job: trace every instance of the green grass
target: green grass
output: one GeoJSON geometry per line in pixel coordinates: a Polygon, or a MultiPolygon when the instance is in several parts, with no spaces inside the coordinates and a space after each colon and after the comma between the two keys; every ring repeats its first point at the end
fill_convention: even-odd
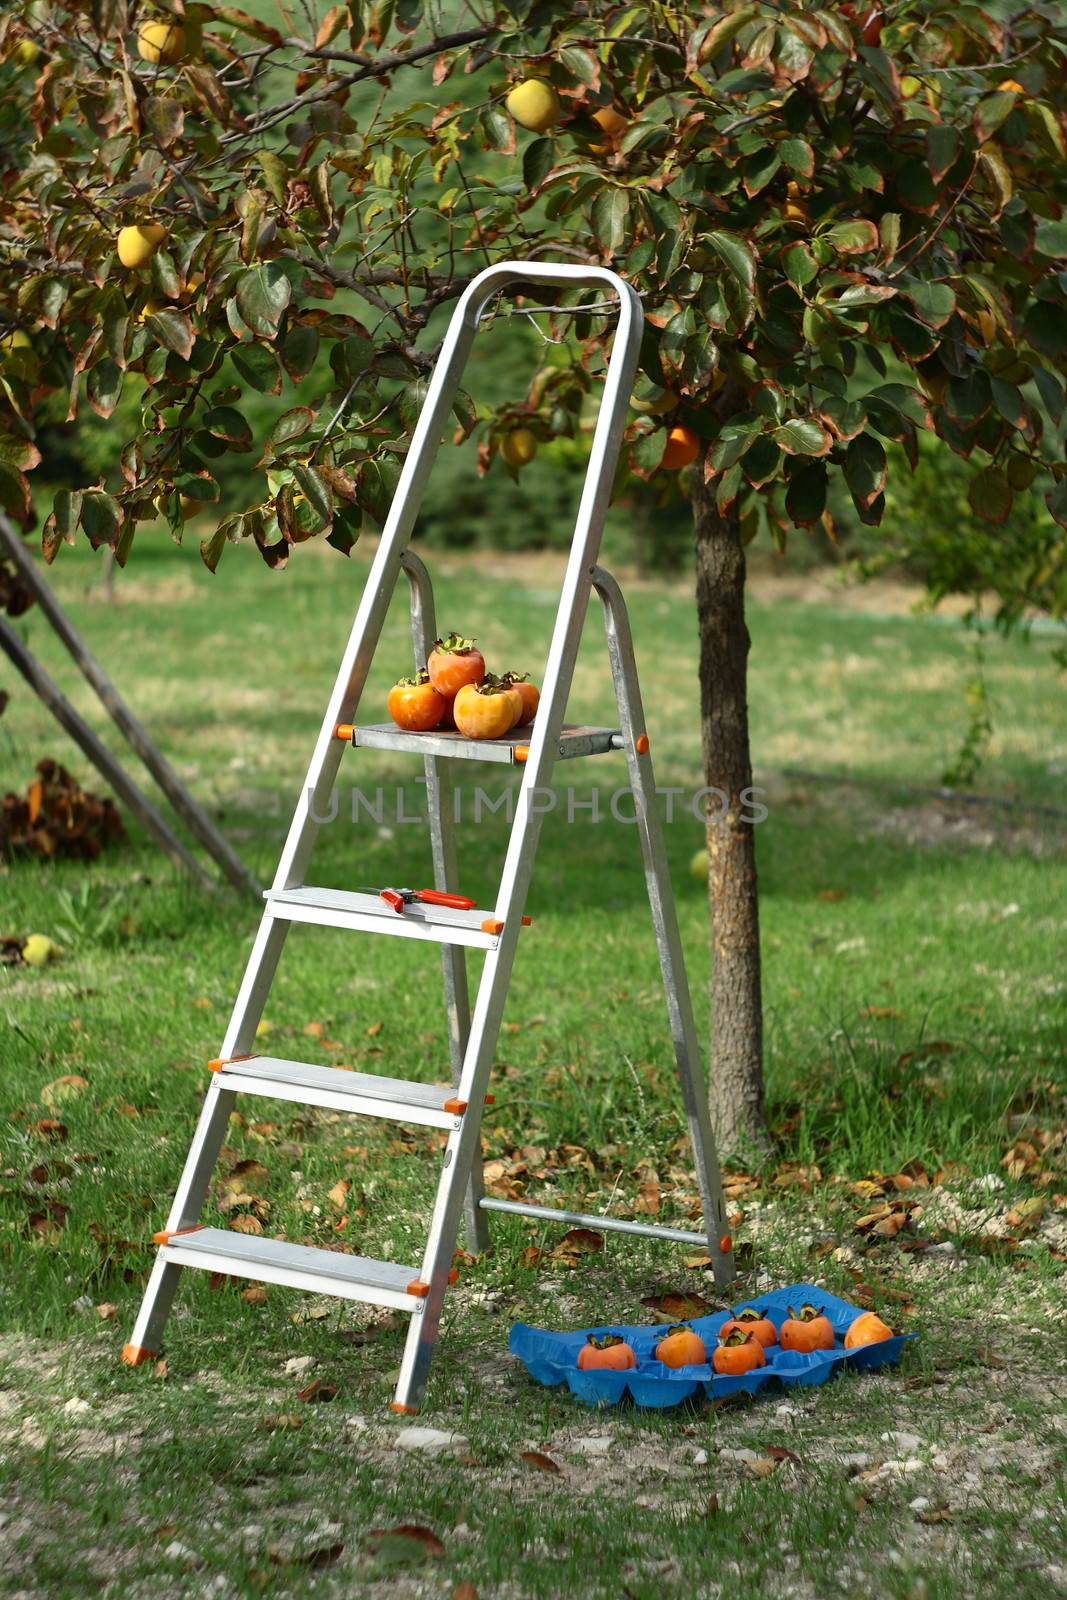
{"type": "MultiPolygon", "coordinates": [[[[1,876],[2,933],[52,932],[65,952],[51,968],[0,967],[0,1106],[6,1132],[0,1195],[0,1413],[8,1507],[5,1591],[75,1597],[108,1583],[168,1594],[446,1593],[465,1580],[489,1595],[687,1595],[743,1586],[755,1595],[1044,1596],[1056,1589],[1055,1406],[1064,1371],[1051,1311],[1062,1288],[1064,1174],[1054,1148],[1019,1178],[1000,1165],[1013,1136],[1062,1122],[1064,1014],[1063,824],[1028,807],[1060,804],[1066,714],[1047,639],[986,647],[997,729],[979,784],[1016,809],[936,805],[906,791],[937,782],[966,732],[967,636],[915,617],[782,600],[771,585],[753,598],[753,742],[770,816],[759,831],[771,1114],[781,1158],[738,1198],[746,1288],[813,1278],[846,1295],[857,1288],[924,1336],[899,1371],[722,1412],[590,1414],[515,1372],[504,1352],[512,1320],[573,1327],[603,1317],[644,1321],[641,1298],[670,1289],[712,1293],[680,1249],[613,1244],[575,1268],[520,1253],[556,1235],[515,1219],[494,1220],[495,1256],[464,1267],[421,1421],[463,1433],[469,1461],[397,1453],[387,1413],[403,1329],[272,1289],[264,1306],[187,1273],[168,1335],[167,1377],[117,1364],[151,1256],[144,1242],[164,1217],[255,924],[255,907],[188,887],[137,835],[90,868],[19,861],[1,876]],[[921,1217],[894,1242],[855,1231],[868,1201],[848,1184],[917,1161],[945,1178],[921,1217]],[[921,1468],[851,1479],[843,1453],[895,1458],[890,1429],[919,1435],[921,1468]],[[301,1404],[284,1360],[305,1353],[339,1394],[329,1405],[301,1404]],[[800,1456],[765,1480],[717,1451],[777,1444],[800,1456]],[[399,1539],[373,1553],[367,1532],[416,1521],[444,1540],[443,1559],[399,1539]],[[848,774],[871,785],[836,787],[780,775],[785,767],[848,774]],[[40,1091],[66,1073],[89,1086],[51,1109],[40,1091]],[[1045,1195],[1047,1213],[1024,1227],[1004,1222],[1012,1205],[1045,1195]],[[578,1440],[611,1434],[604,1461],[574,1454],[578,1440]],[[563,1471],[543,1475],[520,1456],[548,1449],[563,1471]],[[61,1141],[36,1130],[42,1116],[63,1121],[61,1141]]],[[[662,1220],[685,1221],[693,1198],[633,831],[581,811],[547,821],[495,1075],[486,1157],[526,1165],[512,1180],[551,1201],[627,1212],[651,1166],[662,1185],[662,1220]]],[[[111,607],[87,591],[94,571],[83,554],[63,551],[54,578],[75,619],[170,757],[262,877],[271,875],[366,566],[307,548],[276,577],[239,551],[213,582],[195,558],[147,535],[111,607]]],[[[238,1160],[263,1164],[248,1189],[270,1232],[413,1261],[437,1173],[433,1138],[250,1101],[232,1128],[209,1210],[238,1160]],[[350,1180],[342,1212],[329,1190],[350,1180]]],[[[446,1075],[437,957],[378,941],[294,928],[267,1012],[276,1053],[428,1079],[446,1075]]],[[[685,586],[643,583],[629,590],[658,778],[689,792],[699,783],[695,624],[685,586]]],[[[476,631],[492,662],[540,670],[561,562],[441,559],[434,564],[441,624],[476,631]]],[[[322,831],[311,880],[340,886],[425,878],[429,854],[420,828],[342,818],[322,831]]],[[[94,779],[30,696],[16,685],[0,729],[4,786],[22,787],[45,753],[94,779]]],[[[701,829],[688,815],[666,829],[695,996],[705,1026],[706,902],[687,868],[701,829]]],[[[576,682],[574,714],[609,721],[612,703],[597,618],[591,615],[576,682]]],[[[490,896],[505,835],[501,817],[469,826],[461,855],[466,892],[490,896]]],[[[403,787],[408,815],[419,809],[409,763],[362,753],[345,758],[343,790],[403,787]]],[[[32,645],[97,727],[101,717],[38,616],[22,622],[32,645]]],[[[409,663],[403,596],[392,612],[368,703],[409,663]]],[[[562,769],[559,782],[607,801],[620,776],[610,758],[562,769]]],[[[501,780],[487,767],[476,778],[495,796],[501,780]]]]}

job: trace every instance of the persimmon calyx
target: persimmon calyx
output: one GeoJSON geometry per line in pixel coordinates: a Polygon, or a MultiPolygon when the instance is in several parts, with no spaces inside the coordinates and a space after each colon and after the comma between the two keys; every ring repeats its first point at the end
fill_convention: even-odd
{"type": "Polygon", "coordinates": [[[434,649],[444,654],[455,654],[460,655],[473,653],[475,646],[475,638],[462,636],[455,632],[451,632],[444,638],[435,640],[434,649]]]}
{"type": "Polygon", "coordinates": [[[598,1350],[609,1349],[624,1344],[625,1340],[623,1337],[609,1333],[598,1335],[590,1333],[587,1337],[587,1344],[598,1350]]]}
{"type": "Polygon", "coordinates": [[[755,1308],[750,1306],[744,1308],[737,1313],[734,1320],[738,1322],[758,1322],[764,1320],[764,1314],[759,1311],[755,1308]]]}
{"type": "Polygon", "coordinates": [[[725,1346],[737,1347],[751,1343],[756,1343],[753,1334],[745,1332],[743,1328],[734,1328],[721,1343],[725,1346]]]}
{"type": "Polygon", "coordinates": [[[502,685],[506,687],[530,681],[530,672],[518,673],[510,670],[505,672],[496,680],[502,685]]]}
{"type": "Polygon", "coordinates": [[[669,1326],[663,1338],[666,1339],[679,1334],[687,1334],[693,1332],[691,1325],[685,1322],[669,1326]]]}
{"type": "Polygon", "coordinates": [[[393,687],[426,687],[430,682],[428,671],[424,668],[420,668],[414,676],[399,678],[393,687]]]}
{"type": "Polygon", "coordinates": [[[802,1322],[811,1322],[823,1315],[822,1308],[805,1303],[798,1312],[788,1307],[790,1319],[802,1322]]]}

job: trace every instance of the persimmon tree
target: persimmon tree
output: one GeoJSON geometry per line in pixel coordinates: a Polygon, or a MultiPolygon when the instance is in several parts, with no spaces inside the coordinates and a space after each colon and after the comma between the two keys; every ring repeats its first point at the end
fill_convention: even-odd
{"type": "MultiPolygon", "coordinates": [[[[729,1],[714,5],[473,0],[446,20],[420,0],[244,10],[192,0],[148,9],[125,0],[27,0],[0,18],[0,206],[0,504],[29,531],[40,418],[112,413],[127,384],[143,406],[140,431],[115,443],[115,473],[57,497],[42,526],[46,559],[82,536],[128,560],[140,525],[163,516],[178,539],[191,509],[215,501],[228,453],[259,451],[262,497],[222,519],[200,551],[213,570],[229,544],[253,546],[275,568],[313,537],[345,551],[386,508],[449,302],[487,261],[533,255],[610,263],[639,289],[649,321],[628,455],[632,473],[692,497],[705,777],[728,797],[727,816],[709,827],[715,1121],[727,1149],[764,1140],[757,866],[744,790],[752,783],[746,698],[745,545],[829,524],[827,487],[840,476],[863,523],[882,518],[889,456],[914,464],[923,432],[972,464],[971,506],[995,531],[1042,474],[1056,523],[1067,523],[1067,481],[1057,441],[1067,367],[1064,56],[1059,6],[1031,2],[1003,16],[961,0],[729,1]],[[281,398],[269,437],[253,439],[241,403],[250,390],[281,398]]],[[[548,311],[562,337],[525,397],[487,418],[457,405],[456,444],[477,433],[482,470],[510,470],[499,443],[513,429],[579,438],[611,323],[593,297],[570,294],[548,311]]],[[[1064,571],[1057,537],[1033,564],[1035,599],[1064,571]]]]}

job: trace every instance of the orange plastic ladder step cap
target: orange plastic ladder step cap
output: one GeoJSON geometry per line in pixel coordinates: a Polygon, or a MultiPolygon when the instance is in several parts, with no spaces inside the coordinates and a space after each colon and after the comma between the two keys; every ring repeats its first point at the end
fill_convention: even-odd
{"type": "Polygon", "coordinates": [[[515,746],[513,753],[513,758],[516,763],[521,764],[525,763],[529,756],[529,746],[515,746]]]}
{"type": "Polygon", "coordinates": [[[403,1415],[409,1415],[413,1416],[418,1414],[417,1408],[405,1404],[397,1401],[389,1402],[389,1409],[394,1412],[403,1415]]]}
{"type": "Polygon", "coordinates": [[[187,1235],[197,1231],[201,1231],[204,1226],[199,1224],[176,1230],[161,1230],[153,1235],[153,1242],[158,1245],[166,1245],[172,1238],[187,1235]]]}
{"type": "Polygon", "coordinates": [[[635,740],[635,748],[638,754],[646,754],[651,746],[647,734],[642,734],[635,740]]]}
{"type": "Polygon", "coordinates": [[[254,1054],[245,1054],[229,1058],[217,1058],[210,1060],[207,1064],[208,1070],[214,1072],[222,1071],[228,1065],[251,1060],[256,1058],[254,1054]]]}
{"type": "Polygon", "coordinates": [[[341,740],[348,742],[352,740],[356,726],[342,723],[337,725],[335,731],[335,737],[341,740]]]}
{"type": "MultiPolygon", "coordinates": [[[[424,1281],[416,1279],[409,1283],[406,1292],[416,1298],[426,1298],[430,1291],[430,1285],[424,1281]]],[[[454,1284],[458,1279],[458,1269],[452,1268],[448,1275],[448,1284],[454,1284]]]]}

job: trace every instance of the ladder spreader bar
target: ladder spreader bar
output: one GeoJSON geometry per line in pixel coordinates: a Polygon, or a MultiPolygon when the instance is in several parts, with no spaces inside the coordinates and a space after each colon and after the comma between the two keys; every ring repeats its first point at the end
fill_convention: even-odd
{"type": "MultiPolygon", "coordinates": [[[[581,1213],[533,1204],[497,1200],[486,1197],[479,1202],[484,1210],[519,1215],[570,1226],[584,1226],[597,1231],[630,1234],[673,1242],[707,1247],[707,1234],[581,1213]]],[[[723,1249],[730,1249],[729,1241],[723,1241],[723,1249]]]]}

